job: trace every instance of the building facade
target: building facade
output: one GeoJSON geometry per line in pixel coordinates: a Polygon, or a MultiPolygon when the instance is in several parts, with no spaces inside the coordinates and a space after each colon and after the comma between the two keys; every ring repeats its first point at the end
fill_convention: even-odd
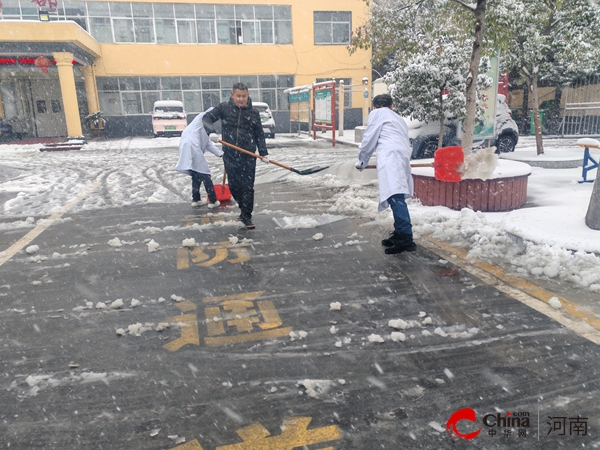
{"type": "MultiPolygon", "coordinates": [[[[39,4],[24,0],[1,0],[0,29],[0,115],[18,132],[36,137],[57,136],[77,137],[86,132],[84,119],[87,114],[101,110],[107,118],[107,131],[116,136],[152,134],[150,113],[156,100],[182,100],[188,114],[195,114],[228,99],[233,84],[239,80],[249,85],[251,99],[268,103],[274,113],[279,132],[290,131],[287,88],[335,78],[343,79],[346,85],[358,85],[371,74],[371,51],[358,51],[350,55],[347,48],[354,28],[365,21],[369,9],[362,0],[248,1],[244,3],[225,1],[70,1],[38,0],[39,4]],[[50,61],[49,68],[40,63],[40,56],[50,61]]],[[[358,110],[358,121],[363,100],[361,89],[345,94],[346,108],[358,110]]]]}

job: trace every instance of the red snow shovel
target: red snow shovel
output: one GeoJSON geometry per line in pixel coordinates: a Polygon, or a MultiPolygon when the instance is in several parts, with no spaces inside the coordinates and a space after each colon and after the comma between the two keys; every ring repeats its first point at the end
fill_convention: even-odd
{"type": "MultiPolygon", "coordinates": [[[[295,169],[278,162],[269,159],[269,163],[273,164],[285,169],[301,175],[306,175],[316,173],[320,171],[325,170],[328,166],[315,167],[302,170],[295,169]]],[[[219,140],[218,142],[231,148],[254,157],[258,159],[263,159],[263,157],[247,150],[241,148],[229,143],[222,140],[219,140]]]]}
{"type": "Polygon", "coordinates": [[[223,178],[223,180],[221,184],[214,185],[215,195],[216,193],[217,200],[221,202],[223,201],[227,201],[231,200],[232,196],[229,188],[227,184],[226,183],[226,171],[224,171],[223,178]]]}
{"type": "MultiPolygon", "coordinates": [[[[435,179],[439,181],[450,182],[460,182],[462,179],[462,174],[461,172],[464,161],[464,153],[461,146],[455,146],[440,148],[434,152],[434,163],[411,163],[411,167],[433,167],[435,179]]],[[[375,168],[378,166],[372,165],[367,165],[366,168],[375,168]]]]}

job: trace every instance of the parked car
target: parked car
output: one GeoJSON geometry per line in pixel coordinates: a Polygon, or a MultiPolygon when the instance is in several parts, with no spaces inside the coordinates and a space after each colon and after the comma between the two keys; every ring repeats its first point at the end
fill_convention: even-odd
{"type": "Polygon", "coordinates": [[[165,136],[180,136],[187,125],[187,117],[182,101],[164,100],[162,101],[155,101],[152,116],[153,133],[154,137],[165,136]]]}
{"type": "MultiPolygon", "coordinates": [[[[512,117],[504,95],[498,93],[497,97],[496,114],[496,123],[495,136],[490,145],[496,147],[496,153],[502,153],[515,151],[514,150],[519,138],[518,127],[512,117]]],[[[409,118],[405,118],[409,129],[409,139],[412,145],[413,150],[411,158],[416,159],[433,158],[433,154],[438,147],[439,129],[439,122],[426,122],[413,120],[409,118]]],[[[457,137],[457,129],[459,121],[451,117],[446,119],[444,126],[444,130],[443,147],[449,146],[460,145],[460,141],[457,137]]],[[[485,144],[481,141],[473,143],[475,147],[485,144]]]]}
{"type": "Polygon", "coordinates": [[[275,122],[271,111],[268,104],[263,102],[252,102],[253,107],[259,111],[265,137],[275,138],[275,122]]]}

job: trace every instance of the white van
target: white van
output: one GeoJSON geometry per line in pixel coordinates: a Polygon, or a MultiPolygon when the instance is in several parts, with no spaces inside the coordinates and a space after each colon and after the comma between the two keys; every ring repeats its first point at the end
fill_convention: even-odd
{"type": "Polygon", "coordinates": [[[187,125],[187,118],[182,101],[165,100],[161,101],[155,101],[152,116],[153,133],[154,137],[180,135],[187,125]]]}

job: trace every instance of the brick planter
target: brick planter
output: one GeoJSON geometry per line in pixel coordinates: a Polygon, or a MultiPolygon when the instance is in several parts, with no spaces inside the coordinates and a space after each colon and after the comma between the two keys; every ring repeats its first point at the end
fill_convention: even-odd
{"type": "Polygon", "coordinates": [[[419,199],[424,206],[444,206],[456,210],[467,208],[477,211],[487,212],[506,211],[520,208],[525,204],[527,193],[527,181],[531,171],[531,166],[520,162],[499,160],[492,178],[487,180],[469,179],[454,183],[438,181],[434,176],[433,168],[412,168],[415,190],[414,197],[419,199]]]}

